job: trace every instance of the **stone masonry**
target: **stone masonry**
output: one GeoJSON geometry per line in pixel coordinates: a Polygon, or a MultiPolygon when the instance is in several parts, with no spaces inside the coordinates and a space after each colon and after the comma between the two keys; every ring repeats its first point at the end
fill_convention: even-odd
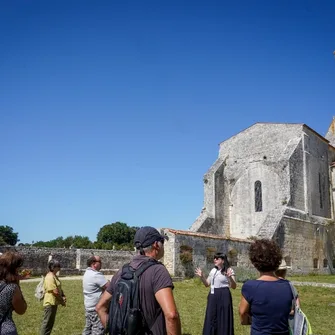
{"type": "MultiPolygon", "coordinates": [[[[294,272],[332,272],[335,264],[334,249],[335,236],[334,231],[334,219],[335,149],[330,143],[335,143],[335,123],[334,119],[327,134],[330,142],[305,124],[285,124],[257,123],[220,144],[218,158],[204,176],[204,206],[199,216],[189,230],[195,234],[192,238],[206,240],[205,235],[213,235],[222,240],[223,245],[227,245],[229,241],[247,242],[255,238],[275,238],[282,248],[285,259],[294,272]]],[[[195,254],[209,243],[203,242],[201,247],[196,245],[195,254]]],[[[238,266],[242,265],[242,260],[246,257],[241,255],[238,260],[238,266]]],[[[250,266],[245,261],[243,266],[250,266]]],[[[179,245],[175,242],[177,250],[179,245]]],[[[188,242],[191,246],[195,243],[188,242]]],[[[213,246],[218,244],[213,242],[213,246]]]]}
{"type": "Polygon", "coordinates": [[[9,249],[14,249],[24,256],[24,268],[32,269],[32,275],[42,275],[46,273],[49,256],[60,261],[62,266],[61,273],[62,275],[75,274],[82,274],[87,267],[86,263],[88,258],[93,255],[99,255],[102,259],[102,271],[107,274],[116,272],[124,264],[130,261],[135,252],[126,251],[108,250],[86,249],[47,248],[28,247],[0,247],[0,252],[3,252],[9,249]]]}

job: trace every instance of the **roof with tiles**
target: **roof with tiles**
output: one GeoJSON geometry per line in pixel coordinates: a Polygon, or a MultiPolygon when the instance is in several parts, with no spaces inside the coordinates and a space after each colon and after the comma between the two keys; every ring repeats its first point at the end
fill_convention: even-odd
{"type": "Polygon", "coordinates": [[[220,236],[212,234],[201,233],[188,231],[171,229],[169,228],[164,228],[164,230],[176,235],[194,236],[195,237],[207,238],[223,240],[228,240],[232,241],[241,242],[252,243],[252,241],[250,240],[235,238],[227,238],[229,237],[220,236]]]}

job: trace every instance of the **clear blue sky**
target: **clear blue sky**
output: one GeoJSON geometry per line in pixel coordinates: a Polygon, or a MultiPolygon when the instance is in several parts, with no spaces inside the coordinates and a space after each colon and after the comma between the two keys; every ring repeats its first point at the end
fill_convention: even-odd
{"type": "Polygon", "coordinates": [[[274,122],[305,123],[324,136],[335,112],[335,60],[332,54],[335,49],[335,1],[329,1],[225,1],[94,1],[11,1],[0,1],[0,139],[1,143],[0,178],[0,225],[11,225],[23,242],[54,239],[58,236],[86,235],[95,240],[97,232],[104,225],[119,220],[133,226],[149,225],[187,230],[199,214],[203,203],[203,175],[216,159],[219,143],[256,122],[274,122]]]}

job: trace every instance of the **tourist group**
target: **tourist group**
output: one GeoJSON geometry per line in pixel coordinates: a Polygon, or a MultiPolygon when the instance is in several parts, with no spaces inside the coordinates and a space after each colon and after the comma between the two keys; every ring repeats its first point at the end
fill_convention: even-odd
{"type": "MultiPolygon", "coordinates": [[[[125,264],[109,282],[101,272],[102,260],[98,255],[92,255],[87,261],[87,268],[83,277],[83,291],[86,320],[82,335],[101,335],[105,334],[120,335],[182,335],[181,322],[173,293],[174,285],[166,267],[159,261],[164,255],[164,243],[167,237],[154,228],[146,226],[137,230],[134,240],[137,253],[129,264],[125,264]]],[[[259,239],[252,243],[249,250],[249,259],[260,274],[258,279],[246,281],[242,287],[239,308],[240,322],[244,325],[251,325],[250,329],[251,335],[287,335],[296,334],[295,314],[299,311],[300,302],[297,291],[285,277],[287,269],[279,247],[273,240],[259,239]]],[[[224,253],[216,253],[213,258],[214,265],[208,276],[198,267],[195,272],[205,286],[209,288],[202,335],[234,335],[234,321],[232,297],[230,290],[236,288],[236,279],[234,271],[230,266],[227,257],[224,253]]],[[[22,255],[9,251],[0,256],[0,335],[14,335],[18,334],[12,318],[13,311],[21,315],[26,312],[27,306],[20,287],[19,271],[23,264],[22,255]]],[[[37,286],[35,296],[43,299],[44,312],[39,335],[51,334],[59,305],[65,306],[67,301],[60,279],[57,275],[61,268],[60,262],[55,258],[48,261],[48,272],[41,283],[37,286]]],[[[308,334],[309,325],[299,328],[299,334],[308,334]]]]}

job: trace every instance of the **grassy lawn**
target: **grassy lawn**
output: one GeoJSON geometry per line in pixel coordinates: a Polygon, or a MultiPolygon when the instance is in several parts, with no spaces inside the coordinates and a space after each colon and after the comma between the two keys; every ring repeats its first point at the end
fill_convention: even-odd
{"type": "MultiPolygon", "coordinates": [[[[175,283],[175,288],[174,292],[178,308],[181,316],[183,332],[184,335],[201,335],[206,305],[206,299],[208,291],[198,279],[175,283]]],[[[320,335],[328,335],[332,333],[332,318],[335,312],[335,307],[328,304],[335,303],[335,289],[331,289],[315,287],[298,287],[303,309],[310,319],[313,329],[313,333],[320,335]]],[[[84,326],[84,313],[82,289],[80,280],[66,281],[64,279],[63,284],[64,290],[68,298],[68,303],[67,307],[59,307],[53,332],[52,335],[80,335],[84,326]]],[[[34,289],[38,283],[23,283],[21,286],[28,304],[28,309],[25,315],[21,316],[14,315],[19,334],[28,335],[38,335],[43,313],[43,306],[34,297],[34,289]]],[[[235,335],[246,335],[250,334],[249,327],[240,325],[238,320],[237,309],[240,297],[240,291],[241,285],[239,284],[237,289],[233,291],[233,295],[235,318],[235,335]]]]}

